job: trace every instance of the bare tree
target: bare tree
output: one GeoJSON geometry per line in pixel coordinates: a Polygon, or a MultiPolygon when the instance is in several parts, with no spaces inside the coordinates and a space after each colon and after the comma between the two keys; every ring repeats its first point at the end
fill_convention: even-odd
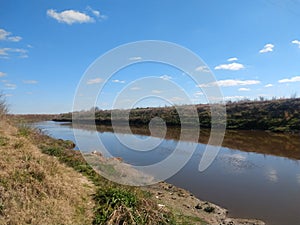
{"type": "Polygon", "coordinates": [[[5,97],[3,93],[0,92],[0,116],[2,116],[8,113],[8,110],[5,97]]]}
{"type": "Polygon", "coordinates": [[[290,97],[292,99],[298,98],[297,97],[297,93],[295,92],[296,93],[292,93],[290,97]]]}

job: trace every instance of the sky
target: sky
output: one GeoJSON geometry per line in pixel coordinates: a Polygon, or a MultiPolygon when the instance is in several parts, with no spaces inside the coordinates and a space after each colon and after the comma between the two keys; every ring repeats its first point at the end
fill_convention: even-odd
{"type": "MultiPolygon", "coordinates": [[[[216,78],[214,85],[219,85],[225,100],[255,99],[261,96],[265,98],[299,96],[300,78],[300,0],[263,0],[243,1],[237,0],[223,1],[209,0],[211,1],[197,0],[184,1],[162,0],[143,1],[137,0],[62,0],[58,1],[42,0],[0,0],[0,90],[6,98],[11,113],[59,113],[72,111],[74,98],[77,93],[77,88],[86,71],[97,58],[118,46],[133,42],[147,40],[159,40],[174,43],[190,50],[199,56],[216,78]]],[[[106,81],[95,105],[102,109],[110,109],[117,96],[127,87],[137,96],[143,96],[145,86],[134,86],[134,81],[147,77],[156,77],[164,81],[171,81],[180,85],[193,103],[206,103],[206,98],[200,86],[195,84],[184,72],[171,66],[148,62],[131,65],[115,73],[106,81]]],[[[133,106],[163,106],[169,104],[160,99],[153,98],[143,100],[133,106]]],[[[104,82],[100,75],[96,75],[85,83],[88,87],[104,82]]],[[[158,95],[165,91],[163,86],[153,85],[152,95],[158,95]]],[[[187,102],[173,93],[172,104],[183,104],[187,102]]],[[[132,60],[138,61],[140,56],[136,55],[132,60]]],[[[202,83],[202,87],[210,85],[202,83]]]]}

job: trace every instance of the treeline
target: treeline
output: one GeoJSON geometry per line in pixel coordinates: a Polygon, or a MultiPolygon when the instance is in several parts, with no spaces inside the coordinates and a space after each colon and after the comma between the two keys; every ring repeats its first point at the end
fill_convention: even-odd
{"type": "MultiPolygon", "coordinates": [[[[300,132],[300,98],[292,98],[288,99],[249,101],[229,102],[226,104],[227,120],[226,119],[227,129],[252,130],[266,130],[276,132],[300,132]]],[[[77,119],[83,123],[93,122],[94,117],[97,124],[111,124],[111,114],[115,115],[114,120],[120,123],[127,122],[128,118],[125,114],[129,115],[129,123],[133,125],[144,125],[149,123],[152,118],[157,117],[161,118],[170,126],[180,126],[182,122],[187,123],[193,123],[193,120],[189,119],[193,114],[193,110],[194,106],[188,105],[183,106],[173,107],[157,107],[137,108],[129,110],[105,110],[93,109],[89,111],[82,111],[77,114],[77,119]],[[181,116],[179,116],[177,109],[179,108],[181,112],[181,116]]],[[[211,128],[211,115],[210,106],[207,104],[195,105],[199,117],[200,127],[207,128],[211,128]]],[[[72,113],[68,113],[64,114],[61,114],[53,120],[57,121],[72,121],[72,113]]]]}

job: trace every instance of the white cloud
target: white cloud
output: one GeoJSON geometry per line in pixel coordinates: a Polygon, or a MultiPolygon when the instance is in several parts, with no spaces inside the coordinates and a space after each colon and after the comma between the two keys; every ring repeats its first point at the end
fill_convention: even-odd
{"type": "Polygon", "coordinates": [[[184,98],[180,97],[175,97],[177,96],[173,97],[170,99],[172,102],[180,102],[184,100],[184,98]]]}
{"type": "Polygon", "coordinates": [[[235,100],[244,99],[247,97],[243,96],[226,96],[223,98],[225,101],[230,100],[235,100]]]}
{"type": "Polygon", "coordinates": [[[19,42],[22,38],[19,36],[11,36],[11,32],[9,32],[3,29],[0,29],[0,40],[5,41],[19,42]]]}
{"type": "Polygon", "coordinates": [[[268,84],[263,87],[269,88],[267,87],[273,87],[273,84],[268,84]]]}
{"type": "Polygon", "coordinates": [[[235,63],[226,64],[222,64],[218,66],[217,66],[213,69],[218,70],[230,70],[235,71],[240,70],[245,68],[243,64],[238,63],[234,62],[235,63]]]}
{"type": "Polygon", "coordinates": [[[12,94],[5,94],[5,97],[12,97],[14,95],[12,94]]]}
{"type": "Polygon", "coordinates": [[[67,10],[60,12],[56,12],[56,10],[50,9],[48,10],[47,11],[47,15],[53,18],[59,22],[61,23],[65,23],[70,25],[74,23],[90,23],[95,21],[93,18],[86,14],[78,11],[72,10],[67,10]]]}
{"type": "Polygon", "coordinates": [[[164,91],[158,90],[152,90],[152,93],[157,94],[159,94],[163,92],[164,91]]]}
{"type": "Polygon", "coordinates": [[[9,58],[9,52],[15,52],[13,49],[9,48],[0,48],[0,56],[3,58],[9,58]]]}
{"type": "Polygon", "coordinates": [[[211,100],[219,102],[227,101],[231,100],[230,101],[243,99],[247,99],[247,97],[246,96],[236,95],[235,96],[231,96],[217,97],[210,97],[210,101],[211,100]]]}
{"type": "Polygon", "coordinates": [[[98,18],[102,19],[106,19],[108,17],[106,16],[101,14],[100,11],[96,10],[89,6],[87,6],[87,10],[89,10],[92,14],[98,18]]]}
{"type": "Polygon", "coordinates": [[[209,72],[210,72],[209,68],[206,66],[200,66],[196,68],[195,71],[208,73],[209,72]]]}
{"type": "Polygon", "coordinates": [[[274,169],[268,169],[270,170],[266,171],[266,175],[268,180],[272,182],[277,182],[279,178],[278,177],[277,171],[274,169]]]}
{"type": "Polygon", "coordinates": [[[259,53],[263,53],[272,52],[274,47],[276,47],[274,45],[269,43],[270,44],[266,44],[263,48],[263,49],[260,50],[259,53]]]}
{"type": "Polygon", "coordinates": [[[9,41],[18,42],[22,39],[20,36],[15,36],[13,37],[8,37],[8,39],[9,41]]]}
{"type": "Polygon", "coordinates": [[[236,61],[239,59],[235,57],[233,57],[226,60],[229,62],[236,61]]]}
{"type": "Polygon", "coordinates": [[[26,84],[36,84],[39,82],[35,80],[24,80],[23,83],[26,84]]]}
{"type": "Polygon", "coordinates": [[[131,61],[135,61],[142,60],[142,57],[137,56],[135,57],[130,57],[129,60],[131,61]]]}
{"type": "Polygon", "coordinates": [[[293,44],[299,45],[298,46],[300,49],[300,41],[298,40],[293,40],[292,43],[293,44]]]}
{"type": "Polygon", "coordinates": [[[300,185],[300,174],[297,174],[296,177],[296,179],[299,185],[300,185]]]}
{"type": "Polygon", "coordinates": [[[7,40],[7,38],[11,33],[4,30],[5,29],[0,29],[0,40],[7,40]]]}
{"type": "Polygon", "coordinates": [[[0,51],[0,55],[8,55],[8,53],[6,52],[8,52],[10,48],[1,48],[0,51]]]}
{"type": "Polygon", "coordinates": [[[239,88],[238,91],[250,91],[250,89],[248,88],[239,88]]]}
{"type": "Polygon", "coordinates": [[[171,76],[165,75],[161,75],[163,76],[158,77],[164,80],[171,80],[173,78],[171,76]]]}
{"type": "Polygon", "coordinates": [[[87,84],[90,85],[100,83],[103,81],[101,78],[93,78],[95,79],[91,79],[87,81],[87,84]]]}
{"type": "Polygon", "coordinates": [[[5,83],[5,87],[8,89],[16,89],[17,86],[15,84],[9,83],[5,83]]]}
{"type": "Polygon", "coordinates": [[[116,79],[111,81],[114,83],[125,83],[125,81],[124,80],[120,80],[116,79]]]}
{"type": "Polygon", "coordinates": [[[133,91],[137,90],[140,90],[142,88],[138,87],[133,87],[131,88],[129,89],[131,90],[135,90],[133,91]]]}
{"type": "Polygon", "coordinates": [[[92,12],[96,17],[100,17],[100,12],[96,10],[92,10],[92,12]]]}
{"type": "Polygon", "coordinates": [[[238,86],[251,85],[260,84],[260,81],[258,80],[237,80],[230,79],[226,80],[221,80],[214,82],[206,84],[202,84],[198,86],[201,87],[211,87],[216,86],[225,87],[238,86]]]}
{"type": "Polygon", "coordinates": [[[2,72],[0,72],[0,77],[2,77],[6,76],[6,73],[2,72]]]}
{"type": "Polygon", "coordinates": [[[96,17],[99,17],[100,16],[100,12],[97,10],[92,9],[90,6],[87,6],[87,9],[91,11],[96,17]]]}
{"type": "Polygon", "coordinates": [[[194,97],[195,95],[196,97],[204,95],[205,94],[201,91],[198,91],[194,93],[194,97]]]}
{"type": "Polygon", "coordinates": [[[1,58],[9,58],[9,53],[13,53],[17,54],[20,58],[26,58],[28,57],[27,52],[28,51],[24,49],[14,48],[0,48],[0,54],[1,58]]]}
{"type": "Polygon", "coordinates": [[[296,82],[300,82],[300,76],[296,76],[291,78],[282,79],[277,82],[281,83],[287,83],[296,82]]]}

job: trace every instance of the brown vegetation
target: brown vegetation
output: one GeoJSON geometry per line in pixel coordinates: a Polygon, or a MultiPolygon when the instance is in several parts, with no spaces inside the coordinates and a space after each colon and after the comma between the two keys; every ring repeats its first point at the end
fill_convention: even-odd
{"type": "MultiPolygon", "coordinates": [[[[227,117],[226,121],[227,129],[246,130],[266,130],[276,132],[300,132],[300,98],[282,99],[264,100],[263,97],[260,101],[256,100],[256,101],[245,100],[237,102],[227,102],[226,107],[227,117]]],[[[179,115],[175,107],[155,107],[139,108],[128,110],[113,110],[114,114],[118,114],[115,120],[120,123],[128,122],[125,115],[129,115],[129,123],[132,125],[146,125],[155,117],[160,117],[165,121],[167,125],[180,126],[182,123],[189,124],[189,118],[192,114],[191,106],[188,105],[178,107],[185,113],[184,118],[179,118],[179,115]]],[[[78,122],[87,124],[95,121],[99,125],[103,124],[107,125],[111,125],[111,110],[91,110],[89,111],[82,111],[76,114],[78,122]]],[[[211,128],[211,115],[210,106],[207,104],[200,104],[195,106],[197,110],[200,124],[198,125],[202,128],[211,128]]],[[[59,121],[72,121],[72,112],[58,115],[54,120],[59,121]]]]}
{"type": "Polygon", "coordinates": [[[57,159],[41,153],[39,149],[26,138],[26,132],[18,130],[9,124],[4,120],[0,120],[0,125],[0,220],[0,224],[91,224],[93,217],[93,207],[92,194],[94,191],[94,185],[86,178],[72,169],[60,163],[57,159]]]}
{"type": "Polygon", "coordinates": [[[16,115],[12,114],[10,114],[6,116],[12,121],[17,124],[24,123],[30,123],[43,121],[47,121],[52,120],[58,116],[55,114],[20,114],[16,115]]]}

